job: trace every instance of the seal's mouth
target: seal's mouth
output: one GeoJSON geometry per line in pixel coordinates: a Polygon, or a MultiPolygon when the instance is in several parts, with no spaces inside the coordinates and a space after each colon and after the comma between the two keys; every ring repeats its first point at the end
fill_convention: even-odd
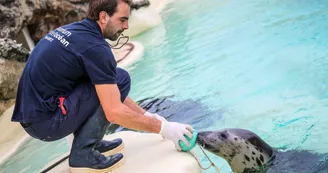
{"type": "Polygon", "coordinates": [[[214,148],[212,146],[208,144],[206,137],[207,136],[203,134],[202,133],[198,134],[198,135],[196,139],[196,143],[201,147],[207,150],[210,150],[214,148]]]}

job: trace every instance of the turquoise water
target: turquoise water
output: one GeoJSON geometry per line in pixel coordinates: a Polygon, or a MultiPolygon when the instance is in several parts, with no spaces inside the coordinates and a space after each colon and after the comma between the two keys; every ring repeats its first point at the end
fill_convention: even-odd
{"type": "MultiPolygon", "coordinates": [[[[215,130],[228,127],[243,128],[251,130],[260,136],[273,147],[282,147],[288,149],[305,149],[323,153],[328,153],[327,123],[328,101],[328,23],[328,3],[324,0],[273,0],[269,1],[239,0],[187,0],[176,1],[168,5],[162,13],[163,24],[145,32],[132,39],[145,45],[145,55],[137,62],[128,68],[133,81],[131,97],[136,100],[152,97],[173,96],[172,99],[176,101],[193,100],[205,106],[213,112],[219,112],[208,114],[197,126],[198,130],[215,130]]],[[[21,153],[14,156],[0,168],[4,172],[36,172],[49,161],[67,151],[67,146],[64,140],[45,145],[33,140],[26,144],[21,153]],[[35,145],[44,146],[37,151],[35,145]],[[30,152],[33,154],[23,155],[30,152]]],[[[223,173],[231,171],[227,163],[222,159],[210,154],[210,156],[223,173]]],[[[200,154],[204,167],[209,164],[204,157],[200,154]]],[[[179,122],[190,122],[192,115],[189,119],[181,118],[179,122]]],[[[214,173],[214,168],[203,172],[214,173]]]]}

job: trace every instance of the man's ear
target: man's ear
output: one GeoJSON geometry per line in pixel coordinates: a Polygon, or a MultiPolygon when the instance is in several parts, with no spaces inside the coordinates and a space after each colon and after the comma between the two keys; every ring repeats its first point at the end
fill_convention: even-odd
{"type": "Polygon", "coordinates": [[[107,18],[110,16],[106,13],[108,12],[102,11],[99,13],[99,22],[102,24],[106,24],[108,20],[107,18]]]}

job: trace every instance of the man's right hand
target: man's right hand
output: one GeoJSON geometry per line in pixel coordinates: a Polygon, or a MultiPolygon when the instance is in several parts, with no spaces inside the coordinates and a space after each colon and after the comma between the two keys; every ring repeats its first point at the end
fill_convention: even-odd
{"type": "Polygon", "coordinates": [[[181,150],[179,143],[179,139],[180,140],[186,144],[188,146],[190,146],[190,144],[186,139],[184,135],[188,136],[191,140],[192,136],[193,128],[189,125],[187,125],[175,122],[168,122],[162,121],[161,129],[160,134],[165,138],[173,141],[176,147],[180,152],[181,150]]]}

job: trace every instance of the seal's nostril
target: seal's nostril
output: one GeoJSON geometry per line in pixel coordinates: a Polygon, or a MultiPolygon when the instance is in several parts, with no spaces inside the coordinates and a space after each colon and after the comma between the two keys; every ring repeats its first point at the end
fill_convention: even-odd
{"type": "Polygon", "coordinates": [[[196,141],[197,143],[201,143],[203,140],[203,138],[198,135],[197,134],[196,141]]]}

